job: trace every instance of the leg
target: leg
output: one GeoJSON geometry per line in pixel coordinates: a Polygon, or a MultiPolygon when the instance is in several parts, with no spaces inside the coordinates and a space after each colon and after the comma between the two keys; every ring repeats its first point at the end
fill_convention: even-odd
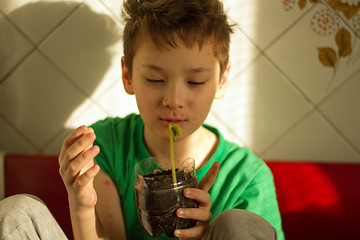
{"type": "Polygon", "coordinates": [[[254,213],[248,211],[237,209],[230,209],[232,210],[227,210],[218,215],[213,221],[205,235],[203,236],[202,240],[233,240],[237,239],[252,240],[277,240],[276,232],[275,228],[270,225],[267,221],[258,215],[254,213]]]}
{"type": "Polygon", "coordinates": [[[33,195],[17,195],[11,196],[0,201],[0,239],[12,240],[15,239],[56,239],[63,240],[68,239],[44,203],[38,198],[33,195]]]}

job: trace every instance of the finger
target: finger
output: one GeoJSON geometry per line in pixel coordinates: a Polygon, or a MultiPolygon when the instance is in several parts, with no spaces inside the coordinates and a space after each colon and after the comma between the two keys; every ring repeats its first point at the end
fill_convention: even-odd
{"type": "Polygon", "coordinates": [[[174,231],[174,235],[180,239],[194,238],[198,237],[199,238],[206,232],[207,228],[207,224],[197,224],[197,225],[191,228],[185,229],[177,229],[174,231]]]}
{"type": "Polygon", "coordinates": [[[79,138],[78,138],[76,142],[69,147],[65,152],[63,156],[59,158],[59,164],[60,166],[59,171],[62,176],[63,176],[69,167],[69,164],[73,161],[74,161],[76,157],[85,152],[89,145],[92,145],[96,137],[94,133],[88,133],[87,135],[83,135],[79,138]]]}
{"type": "Polygon", "coordinates": [[[75,191],[78,198],[81,202],[87,206],[94,206],[96,202],[96,193],[94,189],[93,188],[89,189],[90,188],[87,187],[89,183],[93,181],[95,176],[99,173],[100,169],[99,165],[96,164],[83,174],[83,175],[76,179],[75,186],[75,191]],[[89,195],[89,190],[92,192],[89,195]]]}
{"type": "Polygon", "coordinates": [[[210,194],[206,191],[201,189],[193,188],[186,188],[183,193],[185,197],[191,199],[195,200],[199,203],[199,207],[209,207],[209,209],[211,205],[210,198],[210,194]]]}
{"type": "Polygon", "coordinates": [[[64,158],[64,154],[66,153],[67,149],[77,141],[84,135],[91,133],[94,133],[94,131],[92,128],[86,127],[84,124],[76,129],[64,139],[60,154],[59,155],[59,160],[64,158]]]}
{"type": "Polygon", "coordinates": [[[66,158],[71,159],[73,159],[83,152],[87,149],[92,145],[96,138],[95,134],[93,133],[89,133],[87,134],[82,136],[74,143],[67,149],[66,154],[66,158]]]}
{"type": "Polygon", "coordinates": [[[93,147],[86,151],[81,154],[69,163],[68,167],[66,171],[66,179],[68,184],[70,184],[75,181],[76,178],[79,177],[82,170],[84,168],[87,166],[93,166],[94,164],[94,159],[96,155],[100,152],[100,150],[98,146],[93,146],[93,147]]]}
{"type": "Polygon", "coordinates": [[[187,219],[191,219],[196,220],[202,222],[208,222],[211,220],[212,216],[210,212],[209,208],[181,208],[177,210],[176,213],[179,218],[187,219]]]}
{"type": "Polygon", "coordinates": [[[84,124],[76,129],[64,139],[61,150],[59,157],[59,159],[63,159],[66,151],[78,138],[85,134],[86,134],[87,128],[84,124]]]}
{"type": "MultiPolygon", "coordinates": [[[[91,128],[87,128],[87,132],[84,134],[91,134],[89,133],[94,134],[96,140],[96,136],[93,129],[91,128]]],[[[93,140],[85,149],[85,151],[91,148],[92,146],[93,148],[93,140]]]]}
{"type": "Polygon", "coordinates": [[[202,189],[206,191],[210,191],[209,190],[212,186],[216,179],[218,172],[219,172],[220,162],[216,161],[215,161],[211,167],[203,178],[200,182],[198,186],[199,189],[202,189]]]}
{"type": "Polygon", "coordinates": [[[100,169],[99,165],[96,164],[90,168],[82,175],[76,179],[76,184],[78,188],[80,188],[86,186],[89,182],[93,180],[96,175],[97,175],[100,170],[100,169]]]}

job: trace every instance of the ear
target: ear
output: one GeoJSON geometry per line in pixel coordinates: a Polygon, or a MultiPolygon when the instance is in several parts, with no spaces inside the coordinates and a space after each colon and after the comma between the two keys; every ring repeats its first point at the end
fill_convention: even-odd
{"type": "Polygon", "coordinates": [[[228,79],[230,71],[231,66],[231,62],[230,61],[227,65],[223,74],[215,96],[215,99],[219,99],[223,98],[226,92],[228,84],[228,79]]]}
{"type": "Polygon", "coordinates": [[[133,85],[133,84],[130,77],[129,73],[129,69],[127,67],[125,63],[125,59],[123,56],[121,59],[122,75],[122,79],[125,91],[129,94],[134,94],[133,85]]]}

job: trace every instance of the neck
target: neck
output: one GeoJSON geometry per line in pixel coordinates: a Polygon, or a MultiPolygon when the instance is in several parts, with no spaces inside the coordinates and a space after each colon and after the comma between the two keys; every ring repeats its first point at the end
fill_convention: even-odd
{"type": "MultiPolygon", "coordinates": [[[[185,159],[190,157],[195,159],[195,164],[196,170],[200,168],[210,159],[214,152],[218,143],[218,139],[216,135],[207,129],[201,126],[201,127],[191,134],[174,142],[174,155],[175,159],[185,159]]],[[[144,130],[144,137],[145,143],[149,151],[152,156],[156,156],[161,161],[169,161],[170,157],[170,144],[168,139],[161,138],[156,136],[145,127],[144,130]]]]}

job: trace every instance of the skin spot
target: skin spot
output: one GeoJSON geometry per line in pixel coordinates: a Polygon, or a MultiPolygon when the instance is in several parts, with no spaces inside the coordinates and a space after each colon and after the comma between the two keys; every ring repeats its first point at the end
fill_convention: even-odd
{"type": "Polygon", "coordinates": [[[106,180],[104,182],[105,185],[110,185],[110,181],[106,180]]]}

